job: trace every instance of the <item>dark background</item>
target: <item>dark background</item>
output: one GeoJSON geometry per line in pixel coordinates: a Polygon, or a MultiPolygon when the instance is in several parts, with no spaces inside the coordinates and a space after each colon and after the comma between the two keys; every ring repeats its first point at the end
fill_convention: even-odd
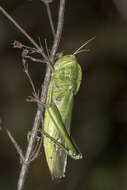
{"type": "MultiPolygon", "coordinates": [[[[127,4],[126,0],[84,0],[67,1],[66,5],[64,29],[59,50],[67,54],[71,54],[87,40],[96,35],[96,39],[87,46],[91,51],[87,53],[85,52],[77,56],[83,71],[83,75],[82,84],[79,92],[75,99],[75,103],[72,120],[72,135],[79,146],[84,156],[82,160],[76,161],[69,158],[67,167],[66,178],[58,184],[52,181],[47,166],[44,154],[32,163],[25,185],[25,189],[30,190],[52,189],[81,190],[127,190],[127,10],[126,12],[127,4]]],[[[21,51],[16,49],[12,48],[12,42],[17,39],[27,45],[31,45],[25,37],[0,13],[0,117],[4,118],[4,125],[9,128],[25,152],[27,141],[27,133],[31,129],[36,111],[36,106],[25,101],[25,100],[32,92],[31,88],[23,70],[21,59],[21,51]]],[[[40,36],[43,46],[46,38],[50,50],[53,41],[45,7],[39,0],[0,0],[0,3],[37,42],[40,36]]],[[[19,158],[12,144],[5,133],[1,130],[0,137],[0,189],[5,190],[15,190],[20,170],[19,158]]],[[[30,62],[29,66],[31,75],[36,85],[39,89],[44,77],[45,69],[45,65],[30,62]]],[[[51,6],[53,17],[56,26],[59,0],[55,0],[51,6]]]]}

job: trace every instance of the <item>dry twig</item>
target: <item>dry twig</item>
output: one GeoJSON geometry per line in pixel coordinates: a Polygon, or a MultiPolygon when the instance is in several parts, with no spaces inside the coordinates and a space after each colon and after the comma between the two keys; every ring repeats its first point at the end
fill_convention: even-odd
{"type": "MultiPolygon", "coordinates": [[[[34,50],[39,53],[40,53],[45,61],[46,62],[48,62],[50,57],[50,63],[51,61],[52,65],[54,64],[55,56],[58,49],[59,43],[61,38],[61,34],[63,29],[64,15],[65,4],[65,0],[60,0],[60,4],[59,11],[57,29],[55,34],[55,31],[53,22],[49,5],[53,0],[42,0],[40,1],[44,2],[47,8],[48,17],[49,17],[50,24],[54,38],[54,43],[53,43],[51,52],[49,56],[49,59],[48,57],[44,52],[43,48],[36,43],[27,33],[4,9],[0,6],[0,11],[17,27],[23,35],[25,35],[28,40],[32,43],[35,48],[33,48],[33,52],[34,50]]],[[[41,111],[38,106],[38,108],[35,117],[31,134],[26,151],[26,153],[24,157],[23,157],[22,153],[20,156],[24,159],[22,164],[21,171],[19,177],[17,188],[18,190],[22,190],[24,186],[27,174],[31,161],[31,156],[33,152],[34,147],[36,143],[36,138],[42,115],[43,111],[44,113],[44,108],[42,105],[41,111]]],[[[41,100],[42,98],[44,103],[45,102],[49,83],[50,79],[50,72],[51,72],[48,66],[47,65],[46,73],[45,77],[44,82],[42,85],[41,96],[41,100]]],[[[11,138],[9,131],[7,131],[8,135],[11,138]]],[[[21,151],[16,150],[19,152],[21,151]]],[[[15,142],[12,143],[15,144],[15,142]]]]}
{"type": "Polygon", "coordinates": [[[17,143],[15,139],[11,133],[9,129],[4,126],[2,119],[0,119],[0,128],[6,132],[8,136],[15,148],[20,157],[21,163],[24,161],[24,156],[22,150],[18,144],[17,143]]]}

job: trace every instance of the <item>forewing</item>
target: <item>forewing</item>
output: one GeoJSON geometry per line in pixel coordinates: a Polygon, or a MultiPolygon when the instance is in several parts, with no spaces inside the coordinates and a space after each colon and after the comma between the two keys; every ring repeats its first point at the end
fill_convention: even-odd
{"type": "MultiPolygon", "coordinates": [[[[61,178],[65,176],[65,173],[67,161],[67,155],[65,151],[55,143],[53,142],[48,138],[44,137],[44,148],[48,165],[50,171],[52,176],[52,178],[56,178],[57,179],[61,178]]],[[[60,113],[66,128],[69,134],[70,134],[70,125],[72,112],[73,100],[73,94],[69,89],[67,92],[66,90],[64,97],[60,100],[62,101],[56,101],[54,95],[52,98],[54,101],[60,113]]],[[[51,119],[49,115],[47,109],[45,113],[44,129],[50,136],[60,143],[66,147],[66,145],[63,138],[62,138],[51,119]]]]}

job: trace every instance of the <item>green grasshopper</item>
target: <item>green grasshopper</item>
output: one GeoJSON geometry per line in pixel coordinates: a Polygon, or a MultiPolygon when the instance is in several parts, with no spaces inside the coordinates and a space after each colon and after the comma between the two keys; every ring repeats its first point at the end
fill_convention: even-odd
{"type": "MultiPolygon", "coordinates": [[[[44,125],[44,148],[47,161],[49,169],[53,178],[57,178],[58,179],[64,177],[66,168],[67,160],[67,155],[76,160],[81,159],[82,155],[73,141],[70,135],[70,125],[73,105],[74,97],[77,93],[80,87],[82,76],[82,72],[81,68],[76,59],[75,55],[82,51],[81,49],[96,37],[93,37],[84,44],[77,50],[71,55],[67,55],[65,56],[61,55],[53,67],[49,62],[48,64],[52,72],[52,74],[47,97],[45,114],[44,125]]],[[[0,5],[0,11],[22,32],[31,42],[37,49],[41,49],[31,38],[14,20],[0,5]]],[[[33,88],[33,84],[30,78],[29,74],[27,74],[28,77],[33,88]]],[[[23,48],[22,43],[21,46],[17,46],[17,48],[23,48]]],[[[26,55],[26,59],[31,57],[26,55]]],[[[36,60],[34,59],[31,58],[31,60],[36,60]]]]}
{"type": "Polygon", "coordinates": [[[70,135],[70,126],[72,111],[73,107],[74,97],[77,93],[80,87],[82,76],[82,71],[80,66],[76,59],[75,55],[84,50],[81,50],[82,48],[95,38],[95,37],[89,40],[71,55],[64,55],[60,54],[58,59],[55,63],[54,67],[50,66],[52,69],[51,81],[50,82],[47,97],[44,124],[44,149],[48,165],[51,175],[53,179],[59,179],[65,176],[65,173],[67,161],[67,155],[76,160],[81,159],[82,155],[81,153],[72,139],[70,135]]]}

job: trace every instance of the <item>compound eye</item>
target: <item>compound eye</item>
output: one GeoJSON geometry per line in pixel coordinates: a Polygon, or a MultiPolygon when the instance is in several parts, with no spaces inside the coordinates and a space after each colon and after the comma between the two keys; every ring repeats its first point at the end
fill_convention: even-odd
{"type": "Polygon", "coordinates": [[[70,61],[71,60],[73,62],[77,61],[76,60],[76,58],[75,57],[71,57],[70,61]]]}

